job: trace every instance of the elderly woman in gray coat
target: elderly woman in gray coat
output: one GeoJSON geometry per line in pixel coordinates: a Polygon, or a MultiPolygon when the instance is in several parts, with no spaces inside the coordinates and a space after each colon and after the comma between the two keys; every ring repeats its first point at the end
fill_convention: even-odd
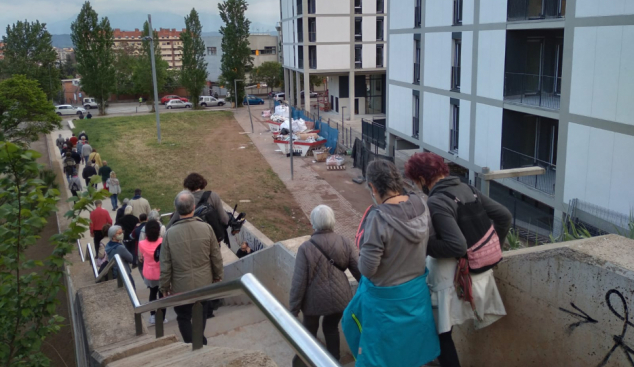
{"type": "Polygon", "coordinates": [[[338,360],[340,359],[340,349],[339,324],[342,314],[352,297],[352,293],[348,278],[345,272],[348,268],[355,279],[359,280],[361,275],[358,269],[358,250],[347,239],[333,232],[335,221],[334,213],[331,208],[325,205],[319,205],[311,211],[310,219],[314,232],[310,239],[302,244],[298,250],[290,294],[290,310],[293,315],[297,316],[301,310],[303,314],[303,324],[309,332],[316,336],[319,326],[319,320],[323,315],[322,326],[328,351],[338,360]]]}

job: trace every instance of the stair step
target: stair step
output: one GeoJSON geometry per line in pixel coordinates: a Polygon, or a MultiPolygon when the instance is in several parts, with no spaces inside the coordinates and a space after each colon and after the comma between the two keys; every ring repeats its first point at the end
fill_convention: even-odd
{"type": "Polygon", "coordinates": [[[236,366],[234,367],[247,366],[277,367],[277,364],[270,358],[262,352],[258,351],[244,350],[229,348],[206,346],[196,351],[192,351],[191,344],[179,343],[174,343],[167,346],[152,350],[109,364],[108,367],[137,367],[141,366],[154,367],[163,367],[174,366],[193,367],[236,366]]]}
{"type": "Polygon", "coordinates": [[[257,306],[250,304],[252,305],[228,306],[221,306],[215,313],[215,317],[207,320],[206,332],[205,333],[208,338],[218,335],[223,334],[238,328],[261,322],[267,319],[265,315],[261,312],[257,306]]]}
{"type": "Polygon", "coordinates": [[[99,348],[92,353],[93,360],[100,366],[105,366],[113,362],[157,348],[161,348],[170,344],[178,342],[176,335],[168,335],[158,339],[153,335],[146,334],[135,338],[122,341],[99,348]]]}

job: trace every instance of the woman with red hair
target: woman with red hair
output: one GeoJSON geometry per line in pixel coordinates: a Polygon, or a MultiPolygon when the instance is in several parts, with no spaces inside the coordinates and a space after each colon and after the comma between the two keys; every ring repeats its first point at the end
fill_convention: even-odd
{"type": "Polygon", "coordinates": [[[452,326],[461,324],[470,319],[474,320],[476,330],[488,326],[506,314],[505,309],[495,283],[492,269],[479,273],[470,272],[472,303],[461,300],[454,284],[454,277],[458,268],[458,259],[465,257],[468,249],[467,241],[459,225],[458,214],[458,205],[466,205],[479,200],[488,218],[492,222],[501,244],[505,240],[511,225],[512,215],[506,208],[468,185],[461,182],[459,178],[450,176],[448,167],[441,156],[431,153],[415,153],[405,165],[405,174],[424,192],[429,195],[428,204],[435,234],[430,237],[427,249],[427,267],[429,271],[428,283],[435,312],[436,323],[440,341],[441,353],[438,359],[442,367],[460,366],[456,349],[451,336],[452,326]]]}

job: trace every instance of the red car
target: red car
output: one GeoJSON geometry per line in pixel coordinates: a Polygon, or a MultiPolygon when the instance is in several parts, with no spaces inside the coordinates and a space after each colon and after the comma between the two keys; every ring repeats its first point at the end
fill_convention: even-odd
{"type": "Polygon", "coordinates": [[[179,99],[184,102],[189,102],[187,98],[182,97],[175,95],[168,95],[163,97],[162,97],[160,102],[163,106],[164,105],[171,100],[175,99],[179,99]]]}

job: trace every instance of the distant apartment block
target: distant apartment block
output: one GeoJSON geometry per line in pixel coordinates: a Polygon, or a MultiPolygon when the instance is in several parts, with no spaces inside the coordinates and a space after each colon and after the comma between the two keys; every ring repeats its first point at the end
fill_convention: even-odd
{"type": "Polygon", "coordinates": [[[66,62],[67,57],[70,56],[73,61],[74,59],[74,48],[69,47],[61,48],[54,47],[55,50],[57,54],[57,58],[58,62],[66,62]]]}
{"type": "MultiPolygon", "coordinates": [[[[169,69],[181,68],[182,64],[182,43],[180,40],[180,33],[185,30],[168,29],[160,28],[158,31],[158,41],[160,45],[162,59],[166,61],[168,64],[169,69]]],[[[138,28],[133,31],[123,31],[119,29],[114,29],[114,49],[127,49],[134,54],[138,54],[142,43],[141,37],[142,33],[138,28]]]]}
{"type": "Polygon", "coordinates": [[[313,75],[328,76],[328,98],[332,109],[338,112],[343,107],[347,108],[346,114],[353,118],[357,114],[380,114],[385,113],[386,28],[387,0],[280,0],[282,45],[286,98],[293,104],[310,111],[310,100],[307,98],[302,106],[300,94],[302,90],[309,90],[309,77],[313,75]],[[304,83],[300,86],[300,79],[303,74],[304,83]]]}
{"type": "Polygon", "coordinates": [[[470,180],[474,183],[484,167],[494,170],[531,166],[542,166],[547,174],[499,181],[507,193],[530,200],[537,207],[550,211],[551,218],[558,218],[571,209],[569,205],[575,198],[606,212],[628,216],[634,208],[634,163],[634,1],[559,0],[400,0],[390,2],[388,17],[388,92],[387,123],[390,147],[431,151],[468,170],[470,180]]]}

